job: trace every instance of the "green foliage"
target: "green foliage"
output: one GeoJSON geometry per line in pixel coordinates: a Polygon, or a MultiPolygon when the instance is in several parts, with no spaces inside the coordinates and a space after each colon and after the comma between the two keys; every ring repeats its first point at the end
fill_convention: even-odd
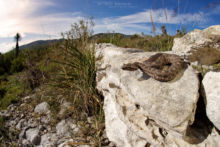
{"type": "Polygon", "coordinates": [[[192,65],[192,67],[200,73],[201,73],[202,77],[206,76],[204,75],[210,70],[206,68],[205,69],[202,65],[196,66],[196,65],[192,65]]]}
{"type": "Polygon", "coordinates": [[[21,57],[16,57],[18,58],[14,58],[11,62],[10,72],[13,73],[22,71],[24,68],[24,64],[23,66],[24,59],[21,57]]]}
{"type": "Polygon", "coordinates": [[[96,91],[96,79],[95,81],[96,73],[95,62],[96,60],[94,52],[94,45],[88,43],[88,38],[90,37],[89,33],[84,32],[90,32],[89,23],[86,21],[80,21],[80,23],[72,25],[72,29],[64,34],[63,35],[65,40],[63,45],[62,52],[62,56],[65,58],[61,61],[58,62],[62,64],[61,65],[62,71],[61,71],[58,83],[59,87],[65,90],[71,91],[71,96],[69,100],[73,102],[76,109],[79,114],[83,112],[87,113],[89,115],[95,115],[101,111],[102,111],[102,102],[96,91]],[[72,39],[79,37],[80,35],[80,38],[76,40],[72,39]],[[75,36],[76,33],[79,36],[75,36]]]}
{"type": "Polygon", "coordinates": [[[137,34],[135,34],[131,36],[131,39],[135,39],[139,38],[139,35],[137,34]]]}
{"type": "Polygon", "coordinates": [[[97,37],[99,38],[95,41],[98,43],[111,43],[119,46],[120,44],[120,42],[123,37],[121,34],[117,33],[110,33],[109,35],[105,36],[97,37]]]}
{"type": "Polygon", "coordinates": [[[149,51],[168,51],[172,50],[173,42],[173,37],[169,36],[154,36],[156,37],[152,37],[148,42],[147,45],[149,49],[149,51]]]}
{"type": "Polygon", "coordinates": [[[1,56],[0,63],[0,67],[2,67],[2,71],[3,71],[0,75],[7,74],[5,73],[9,74],[10,73],[11,63],[11,62],[14,58],[14,51],[11,51],[2,55],[1,56]]]}
{"type": "Polygon", "coordinates": [[[24,59],[24,57],[25,56],[21,55],[17,57],[15,57],[14,52],[15,51],[11,51],[9,52],[8,52],[0,56],[0,75],[9,74],[13,74],[14,72],[18,72],[22,71],[24,67],[23,63],[24,59]]]}
{"type": "Polygon", "coordinates": [[[4,121],[0,115],[0,139],[1,137],[0,142],[0,146],[4,144],[4,141],[5,143],[8,137],[7,132],[7,131],[4,126],[4,121]]]}
{"type": "MultiPolygon", "coordinates": [[[[173,41],[174,37],[172,36],[167,35],[159,36],[153,36],[155,37],[149,36],[135,34],[130,36],[123,36],[120,34],[115,33],[114,37],[110,37],[109,35],[103,35],[97,38],[96,37],[97,43],[111,43],[121,47],[132,48],[137,48],[142,49],[146,51],[167,51],[171,50],[173,45],[173,41]]],[[[112,34],[111,36],[113,36],[112,34]]]]}
{"type": "Polygon", "coordinates": [[[0,67],[0,75],[3,75],[5,73],[5,69],[1,66],[0,67]]]}
{"type": "Polygon", "coordinates": [[[5,88],[1,87],[0,88],[0,98],[1,100],[4,96],[6,92],[5,88]]]}
{"type": "Polygon", "coordinates": [[[0,100],[0,109],[6,109],[8,105],[12,104],[10,103],[15,103],[19,101],[21,97],[25,95],[30,92],[30,89],[26,88],[25,86],[25,82],[22,78],[21,80],[20,74],[15,74],[8,77],[8,81],[2,81],[0,84],[0,89],[2,89],[3,93],[0,100]]]}
{"type": "Polygon", "coordinates": [[[220,63],[215,64],[213,65],[213,69],[218,71],[219,69],[220,71],[220,63]]]}

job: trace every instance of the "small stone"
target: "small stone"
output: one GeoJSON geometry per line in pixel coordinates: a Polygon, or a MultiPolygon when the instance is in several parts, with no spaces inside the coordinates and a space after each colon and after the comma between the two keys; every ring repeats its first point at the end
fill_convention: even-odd
{"type": "Polygon", "coordinates": [[[63,120],[59,122],[56,127],[56,131],[58,135],[65,136],[63,135],[68,136],[70,135],[69,131],[69,127],[66,122],[66,120],[63,120]]]}
{"type": "Polygon", "coordinates": [[[67,110],[70,109],[71,105],[71,103],[69,102],[64,101],[61,105],[60,108],[59,116],[64,116],[67,110]]]}
{"type": "Polygon", "coordinates": [[[16,129],[20,129],[19,130],[23,127],[25,120],[26,119],[21,119],[17,125],[16,124],[16,129]]]}
{"type": "Polygon", "coordinates": [[[103,140],[101,141],[103,145],[107,145],[111,142],[106,138],[103,138],[105,139],[101,139],[103,140]]]}
{"type": "Polygon", "coordinates": [[[42,116],[40,120],[42,122],[40,123],[48,124],[50,121],[50,115],[46,116],[42,116]]]}
{"type": "Polygon", "coordinates": [[[42,125],[39,125],[39,131],[43,131],[46,130],[46,127],[42,125]]]}
{"type": "Polygon", "coordinates": [[[7,110],[2,110],[0,113],[1,116],[3,120],[8,120],[9,119],[11,115],[10,114],[7,110]]]}
{"type": "Polygon", "coordinates": [[[90,147],[90,145],[80,145],[77,147],[90,147]]]}
{"type": "Polygon", "coordinates": [[[38,125],[36,121],[35,122],[33,118],[32,118],[30,119],[29,119],[28,123],[28,127],[33,128],[37,127],[38,125]]]}
{"type": "Polygon", "coordinates": [[[88,117],[87,119],[88,123],[92,124],[94,120],[94,117],[88,117]]]}
{"type": "Polygon", "coordinates": [[[47,133],[47,134],[42,135],[41,138],[41,146],[44,147],[52,147],[56,146],[56,144],[55,146],[56,142],[58,139],[56,135],[56,134],[47,133]]]}
{"type": "Polygon", "coordinates": [[[23,101],[26,103],[30,102],[32,98],[31,96],[27,96],[23,98],[23,101]]]}
{"type": "Polygon", "coordinates": [[[111,142],[110,143],[108,146],[111,147],[116,147],[115,143],[111,142]]]}
{"type": "Polygon", "coordinates": [[[26,136],[27,140],[28,140],[35,145],[39,145],[41,141],[41,136],[39,134],[39,130],[36,128],[32,128],[34,129],[28,129],[26,132],[26,136]]]}
{"type": "Polygon", "coordinates": [[[21,114],[21,118],[24,118],[24,114],[21,114]]]}
{"type": "Polygon", "coordinates": [[[21,139],[21,140],[25,138],[26,138],[26,130],[25,129],[21,131],[19,135],[19,139],[21,139]]]}
{"type": "Polygon", "coordinates": [[[40,114],[46,114],[50,113],[49,106],[47,102],[43,102],[39,104],[35,107],[34,112],[40,114]]]}
{"type": "Polygon", "coordinates": [[[108,138],[106,132],[105,130],[102,136],[104,138],[108,138]]]}
{"type": "Polygon", "coordinates": [[[31,142],[27,140],[23,139],[25,140],[22,140],[22,147],[31,147],[31,142]]]}

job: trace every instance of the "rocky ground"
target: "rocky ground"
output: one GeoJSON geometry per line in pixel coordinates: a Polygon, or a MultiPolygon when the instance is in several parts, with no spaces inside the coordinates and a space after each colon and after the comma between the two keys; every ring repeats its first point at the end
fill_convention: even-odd
{"type": "MultiPolygon", "coordinates": [[[[15,146],[28,147],[36,146],[39,147],[53,147],[57,146],[60,147],[77,146],[82,147],[93,146],[94,142],[90,139],[94,137],[88,136],[85,138],[81,135],[83,130],[85,127],[89,130],[93,124],[93,118],[89,117],[87,122],[82,125],[78,122],[77,122],[71,117],[64,119],[60,120],[56,123],[53,122],[53,115],[50,110],[50,107],[47,102],[42,102],[34,107],[29,103],[35,99],[35,95],[31,95],[33,96],[28,96],[23,98],[21,102],[16,104],[11,104],[7,109],[0,112],[0,114],[5,122],[5,126],[8,130],[11,139],[13,138],[15,146]]],[[[104,130],[101,139],[103,145],[108,146],[114,146],[114,144],[110,143],[106,135],[104,130]]],[[[65,109],[68,109],[69,103],[64,101],[62,108],[61,106],[60,115],[66,112],[65,109]]],[[[11,141],[9,144],[9,146],[13,144],[11,141]]]]}

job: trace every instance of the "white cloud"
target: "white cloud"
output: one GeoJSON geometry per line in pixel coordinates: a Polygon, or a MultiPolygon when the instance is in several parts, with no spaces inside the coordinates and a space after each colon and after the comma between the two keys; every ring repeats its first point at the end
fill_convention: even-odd
{"type": "MultiPolygon", "coordinates": [[[[61,37],[60,33],[68,29],[72,23],[76,22],[81,19],[82,19],[81,14],[77,12],[73,13],[56,13],[40,15],[40,13],[44,8],[55,7],[57,6],[51,0],[0,0],[0,11],[1,9],[0,16],[0,38],[12,38],[13,41],[13,38],[18,31],[21,34],[22,38],[21,44],[27,43],[34,40],[39,39],[52,39],[47,36],[53,36],[54,38],[61,37]],[[26,34],[41,34],[41,37],[36,38],[26,34]]],[[[13,48],[13,43],[8,41],[0,44],[1,52],[4,48],[4,52],[9,50],[13,48]]]]}
{"type": "MultiPolygon", "coordinates": [[[[149,33],[153,32],[152,31],[151,18],[151,14],[155,24],[171,24],[177,25],[188,24],[193,24],[197,23],[201,24],[206,23],[207,19],[205,14],[201,12],[195,13],[194,14],[188,13],[176,15],[174,11],[166,9],[166,11],[167,17],[164,13],[164,9],[160,9],[154,10],[148,9],[148,10],[125,16],[117,17],[103,18],[105,19],[98,20],[98,25],[95,26],[95,32],[103,32],[110,31],[110,32],[114,31],[122,33],[130,34],[139,33],[143,31],[149,33]]],[[[160,32],[160,28],[156,28],[156,33],[160,32]]],[[[155,26],[158,27],[157,25],[155,26]]]]}
{"type": "Polygon", "coordinates": [[[17,32],[25,33],[28,31],[25,31],[31,28],[31,26],[26,23],[31,21],[34,19],[33,16],[35,13],[45,7],[51,6],[55,5],[49,0],[36,0],[38,1],[32,0],[0,0],[0,11],[1,9],[0,18],[1,22],[0,23],[0,29],[1,27],[0,33],[0,37],[6,37],[15,36],[13,35],[17,32]]]}
{"type": "Polygon", "coordinates": [[[152,30],[152,27],[149,25],[134,24],[124,23],[111,23],[107,24],[101,23],[96,25],[95,25],[94,29],[95,33],[112,32],[116,32],[126,34],[136,34],[142,32],[144,31],[142,30],[149,32],[152,30]]]}
{"type": "Polygon", "coordinates": [[[110,19],[106,19],[103,21],[107,24],[110,22],[117,22],[124,23],[122,22],[133,23],[151,23],[151,14],[154,22],[154,23],[158,23],[173,24],[181,24],[179,23],[186,24],[192,23],[195,21],[204,23],[206,21],[205,16],[202,12],[192,14],[190,13],[176,15],[174,11],[166,9],[167,18],[166,15],[164,13],[164,9],[151,10],[149,9],[145,11],[133,14],[116,18],[115,19],[109,18],[110,19]]]}

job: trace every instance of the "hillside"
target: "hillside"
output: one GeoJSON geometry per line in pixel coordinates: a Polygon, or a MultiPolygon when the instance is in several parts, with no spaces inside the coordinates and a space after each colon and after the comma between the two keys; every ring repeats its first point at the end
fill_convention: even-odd
{"type": "Polygon", "coordinates": [[[20,46],[21,51],[22,49],[35,48],[43,46],[50,46],[54,44],[55,43],[59,43],[63,41],[63,39],[56,39],[52,40],[40,40],[29,43],[24,45],[20,46]]]}

